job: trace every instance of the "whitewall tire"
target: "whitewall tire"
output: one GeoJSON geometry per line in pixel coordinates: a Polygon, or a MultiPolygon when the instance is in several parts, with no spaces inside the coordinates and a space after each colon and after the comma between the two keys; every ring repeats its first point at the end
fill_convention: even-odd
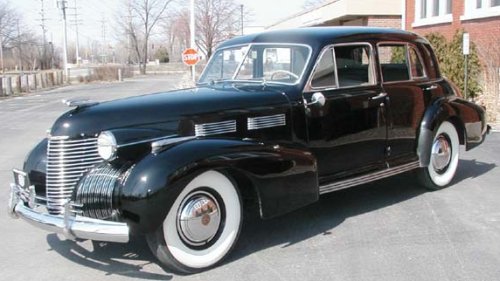
{"type": "Polygon", "coordinates": [[[236,242],[241,228],[242,218],[242,209],[240,197],[237,189],[230,179],[218,171],[210,170],[199,175],[189,182],[176,198],[160,228],[154,233],[147,236],[148,243],[152,251],[165,266],[175,271],[185,273],[194,273],[213,266],[223,259],[230,251],[236,242]]]}
{"type": "Polygon", "coordinates": [[[427,188],[433,190],[441,189],[449,184],[453,179],[457,169],[459,160],[459,139],[457,131],[455,127],[452,123],[445,121],[440,125],[435,134],[429,150],[430,156],[430,162],[428,166],[422,169],[421,169],[419,177],[422,184],[427,188]]]}

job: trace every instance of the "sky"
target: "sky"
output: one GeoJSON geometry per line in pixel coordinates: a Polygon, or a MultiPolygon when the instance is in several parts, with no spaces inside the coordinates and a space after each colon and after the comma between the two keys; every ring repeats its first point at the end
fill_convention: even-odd
{"type": "MultiPolygon", "coordinates": [[[[116,33],[112,23],[115,19],[118,8],[124,0],[76,0],[76,5],[79,14],[78,21],[82,23],[78,27],[79,35],[79,39],[81,46],[87,44],[94,40],[102,40],[103,20],[105,20],[106,40],[113,41],[116,33]]],[[[279,20],[295,14],[301,10],[304,0],[289,0],[285,1],[281,0],[276,1],[264,0],[235,0],[235,3],[244,5],[244,9],[250,9],[252,17],[251,22],[246,23],[247,26],[267,26],[279,20]]],[[[57,0],[43,0],[45,13],[47,30],[46,36],[48,41],[52,41],[56,45],[62,46],[62,18],[60,10],[57,7],[57,0]]],[[[41,34],[40,22],[41,17],[40,13],[42,0],[2,0],[8,2],[22,14],[22,21],[31,28],[36,34],[41,34]]],[[[70,23],[75,18],[70,14],[75,14],[74,9],[68,9],[68,42],[74,42],[76,35],[75,26],[70,23]]],[[[68,7],[75,7],[75,0],[68,0],[68,7]]]]}

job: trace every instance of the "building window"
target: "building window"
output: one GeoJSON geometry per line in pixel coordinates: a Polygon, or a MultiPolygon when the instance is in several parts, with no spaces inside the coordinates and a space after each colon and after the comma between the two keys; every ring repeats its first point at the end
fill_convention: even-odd
{"type": "Polygon", "coordinates": [[[421,6],[420,13],[421,13],[419,18],[427,18],[427,1],[416,0],[418,1],[416,2],[421,2],[421,6]]]}
{"type": "Polygon", "coordinates": [[[415,18],[415,22],[413,23],[413,27],[428,25],[447,23],[452,21],[452,0],[415,0],[415,12],[416,10],[415,18]]]}
{"type": "Polygon", "coordinates": [[[446,7],[446,14],[452,14],[452,0],[447,0],[446,7]]]}
{"type": "Polygon", "coordinates": [[[500,0],[465,0],[464,15],[459,19],[464,20],[468,20],[480,18],[493,17],[500,16],[500,0]]]}

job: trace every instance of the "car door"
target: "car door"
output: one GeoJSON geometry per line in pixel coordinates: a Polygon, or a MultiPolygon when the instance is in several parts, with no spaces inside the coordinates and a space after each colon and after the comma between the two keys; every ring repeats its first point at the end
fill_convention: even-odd
{"type": "Polygon", "coordinates": [[[330,46],[324,49],[318,60],[304,92],[304,97],[306,105],[308,138],[310,148],[317,158],[320,179],[320,183],[347,176],[372,170],[380,169],[384,166],[386,141],[386,101],[385,94],[377,81],[375,73],[375,63],[372,46],[367,43],[356,43],[354,44],[339,44],[330,46]],[[318,97],[324,97],[324,102],[313,102],[318,97]]]}
{"type": "Polygon", "coordinates": [[[428,78],[419,49],[414,44],[395,42],[397,43],[379,43],[377,47],[379,59],[382,82],[382,87],[387,94],[390,101],[387,114],[388,122],[388,150],[387,159],[391,166],[415,160],[417,156],[416,151],[418,131],[425,111],[426,105],[431,98],[432,93],[438,90],[441,86],[437,83],[432,83],[428,78]]]}

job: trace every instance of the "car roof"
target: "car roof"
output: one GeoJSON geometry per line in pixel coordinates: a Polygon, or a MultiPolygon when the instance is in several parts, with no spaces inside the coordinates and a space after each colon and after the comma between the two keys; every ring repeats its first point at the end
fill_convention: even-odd
{"type": "Polygon", "coordinates": [[[312,47],[323,46],[328,44],[346,42],[366,40],[397,41],[422,42],[426,44],[427,40],[413,33],[393,28],[369,27],[347,27],[344,26],[340,27],[309,27],[267,31],[233,38],[222,43],[218,48],[224,48],[229,46],[253,43],[283,43],[306,44],[312,47]]]}

